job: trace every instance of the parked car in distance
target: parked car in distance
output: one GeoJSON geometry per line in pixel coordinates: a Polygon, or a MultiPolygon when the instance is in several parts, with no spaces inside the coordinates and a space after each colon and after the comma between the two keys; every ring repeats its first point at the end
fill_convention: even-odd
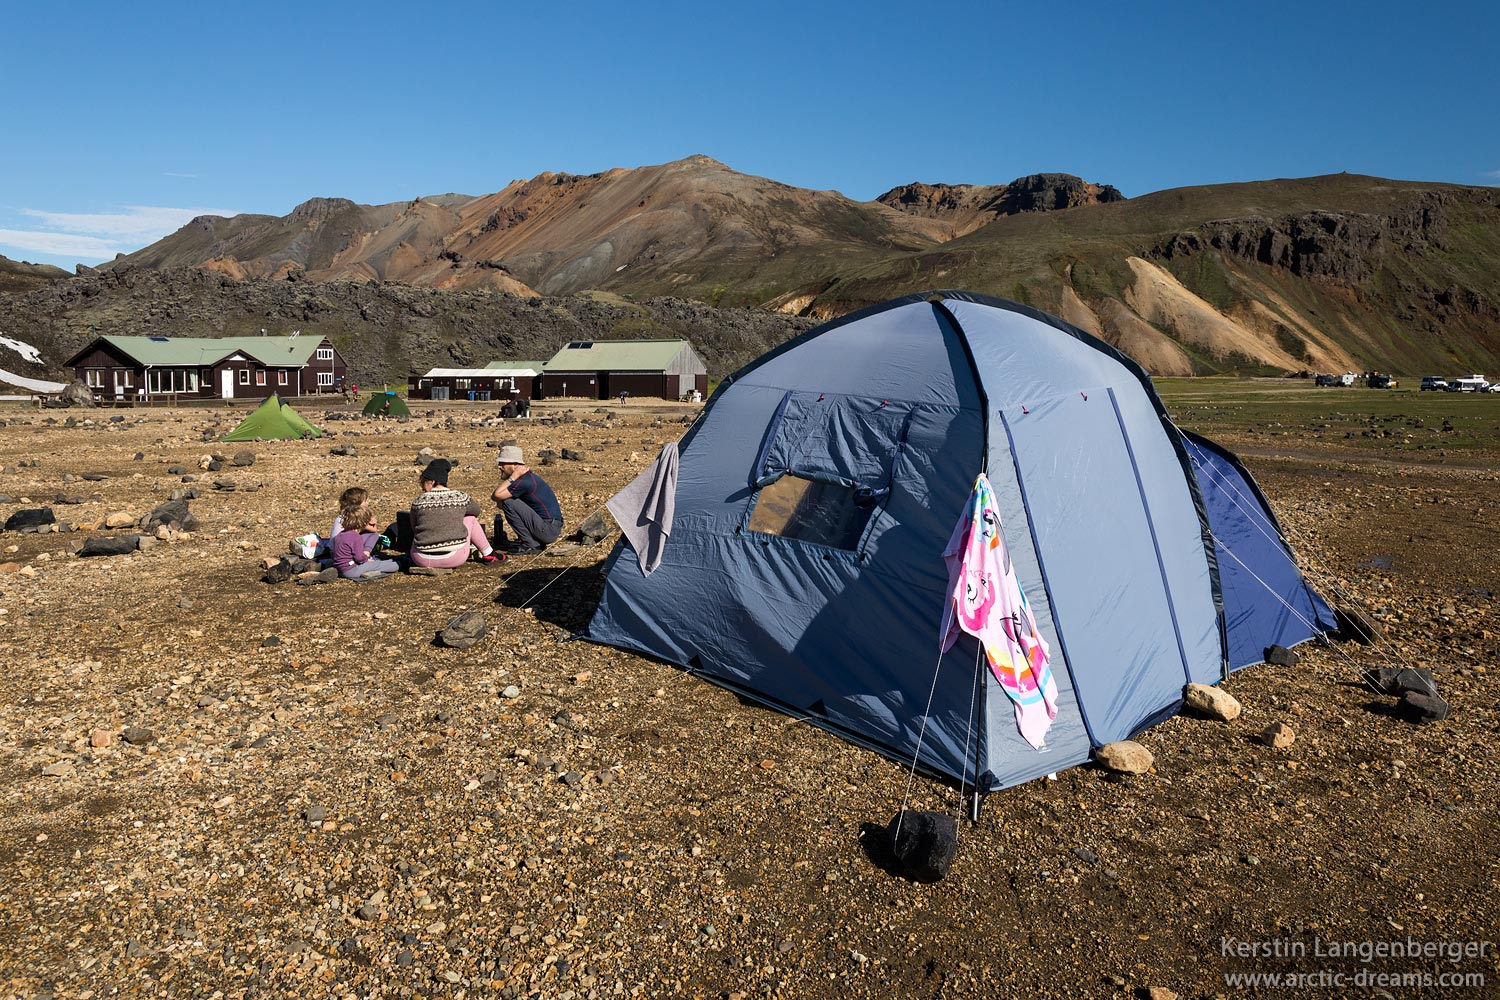
{"type": "Polygon", "coordinates": [[[1421,382],[1420,391],[1441,391],[1446,389],[1448,385],[1447,381],[1443,378],[1438,376],[1424,376],[1421,382]]]}
{"type": "Polygon", "coordinates": [[[1393,389],[1399,387],[1399,381],[1393,376],[1389,374],[1376,372],[1371,372],[1366,378],[1366,383],[1368,388],[1379,389],[1393,389]]]}

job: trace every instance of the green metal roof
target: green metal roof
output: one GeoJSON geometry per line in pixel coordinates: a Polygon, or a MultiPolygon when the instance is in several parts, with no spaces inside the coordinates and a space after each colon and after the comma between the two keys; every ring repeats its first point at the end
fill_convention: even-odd
{"type": "Polygon", "coordinates": [[[318,335],[292,337],[284,336],[256,336],[215,338],[106,336],[102,339],[144,365],[161,366],[210,366],[236,352],[241,352],[269,366],[301,366],[311,363],[317,349],[325,338],[318,335]]]}
{"type": "Polygon", "coordinates": [[[545,365],[545,371],[588,371],[605,370],[628,371],[660,371],[666,369],[687,345],[685,339],[667,340],[610,340],[571,342],[555,354],[545,365]]]}

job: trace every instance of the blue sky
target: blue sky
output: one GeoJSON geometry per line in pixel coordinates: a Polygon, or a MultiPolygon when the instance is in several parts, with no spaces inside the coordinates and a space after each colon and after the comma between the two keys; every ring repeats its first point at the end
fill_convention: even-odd
{"type": "Polygon", "coordinates": [[[707,154],[741,171],[866,200],[907,181],[1001,183],[1028,173],[1063,170],[1135,195],[1170,187],[1349,171],[1397,178],[1475,184],[1500,184],[1500,91],[1493,66],[1500,41],[1500,6],[1477,3],[949,3],[620,3],[244,4],[76,2],[63,6],[0,1],[0,255],[50,263],[96,262],[145,246],[198,214],[285,213],[310,196],[341,196],[376,204],[443,192],[486,193],[546,170],[585,173],[707,154]]]}

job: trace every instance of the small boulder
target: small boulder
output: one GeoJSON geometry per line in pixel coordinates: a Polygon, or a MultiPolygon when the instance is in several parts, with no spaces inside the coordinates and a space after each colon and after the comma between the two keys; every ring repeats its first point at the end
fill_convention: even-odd
{"type": "Polygon", "coordinates": [[[115,529],[135,526],[138,517],[125,511],[116,511],[107,515],[105,519],[104,526],[109,529],[115,529]]]}
{"type": "Polygon", "coordinates": [[[1113,772],[1134,775],[1146,773],[1154,764],[1154,757],[1148,749],[1136,742],[1128,739],[1107,744],[1095,750],[1095,759],[1100,765],[1113,772]]]}
{"type": "Polygon", "coordinates": [[[1186,708],[1206,717],[1222,721],[1232,721],[1240,716],[1242,707],[1238,700],[1218,687],[1190,682],[1184,689],[1184,703],[1186,708]]]}
{"type": "Polygon", "coordinates": [[[256,454],[248,450],[243,450],[236,453],[232,459],[232,465],[239,467],[248,467],[254,465],[256,460],[256,454]]]}
{"type": "Polygon", "coordinates": [[[151,729],[135,726],[126,726],[121,735],[124,742],[137,746],[146,745],[156,740],[156,734],[151,729]]]}
{"type": "Polygon", "coordinates": [[[585,457],[582,453],[568,448],[562,448],[560,451],[560,456],[563,460],[572,461],[583,461],[585,457]]]}
{"type": "Polygon", "coordinates": [[[456,649],[467,649],[478,643],[488,632],[488,623],[485,615],[478,612],[469,612],[454,617],[437,635],[438,642],[444,646],[456,649]]]}
{"type": "Polygon", "coordinates": [[[949,871],[957,853],[957,825],[952,817],[942,813],[906,810],[898,813],[890,820],[887,829],[892,857],[899,874],[914,881],[928,883],[940,881],[949,871]]]}
{"type": "Polygon", "coordinates": [[[306,573],[319,571],[321,567],[317,561],[284,554],[274,566],[267,570],[263,578],[266,583],[277,584],[285,582],[306,573]]]}
{"type": "Polygon", "coordinates": [[[1407,693],[1416,693],[1426,695],[1437,695],[1437,688],[1433,673],[1429,668],[1403,668],[1386,667],[1368,671],[1363,675],[1363,679],[1381,694],[1394,697],[1399,697],[1407,693]]]}
{"type": "Polygon", "coordinates": [[[135,534],[111,537],[103,536],[96,536],[88,538],[77,554],[81,557],[118,556],[136,551],[140,546],[141,536],[135,534]]]}
{"type": "Polygon", "coordinates": [[[1417,692],[1406,692],[1398,706],[1398,712],[1404,719],[1416,723],[1425,723],[1445,720],[1451,716],[1451,706],[1443,699],[1435,694],[1431,695],[1417,692]]]}
{"type": "Polygon", "coordinates": [[[1266,728],[1262,733],[1260,738],[1262,743],[1272,748],[1283,749],[1290,747],[1295,742],[1295,734],[1291,726],[1283,722],[1276,722],[1266,728]]]}
{"type": "Polygon", "coordinates": [[[1372,645],[1383,633],[1381,626],[1362,610],[1352,606],[1343,606],[1336,609],[1335,616],[1341,638],[1365,645],[1372,645]]]}
{"type": "Polygon", "coordinates": [[[34,530],[45,525],[51,525],[56,523],[56,518],[52,508],[48,507],[34,509],[25,509],[17,510],[8,517],[4,525],[4,531],[19,531],[34,530]]]}
{"type": "Polygon", "coordinates": [[[337,582],[339,578],[339,574],[336,568],[330,567],[316,573],[309,573],[298,577],[296,581],[297,585],[304,586],[327,584],[337,582]]]}
{"type": "Polygon", "coordinates": [[[611,529],[601,514],[595,512],[580,524],[574,535],[574,539],[580,544],[589,545],[595,544],[609,535],[611,529]]]}
{"type": "Polygon", "coordinates": [[[194,530],[197,521],[190,513],[186,497],[177,497],[154,508],[141,522],[141,529],[152,533],[158,528],[163,526],[185,530],[194,530]],[[190,522],[194,528],[187,527],[190,522]]]}
{"type": "Polygon", "coordinates": [[[1269,664],[1287,667],[1293,667],[1297,665],[1300,657],[1295,652],[1280,645],[1272,645],[1265,650],[1264,657],[1265,662],[1269,664]]]}

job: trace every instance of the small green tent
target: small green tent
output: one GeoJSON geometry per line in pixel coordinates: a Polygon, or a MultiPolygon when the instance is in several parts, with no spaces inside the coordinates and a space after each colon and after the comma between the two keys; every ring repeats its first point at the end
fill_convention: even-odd
{"type": "Polygon", "coordinates": [[[307,422],[289,405],[281,401],[278,395],[273,394],[264,403],[251,413],[231,432],[223,437],[222,441],[289,440],[322,436],[322,432],[307,422]]]}
{"type": "Polygon", "coordinates": [[[362,412],[364,416],[371,417],[388,416],[392,417],[409,416],[410,412],[406,402],[393,392],[381,392],[373,394],[363,408],[362,412]]]}

